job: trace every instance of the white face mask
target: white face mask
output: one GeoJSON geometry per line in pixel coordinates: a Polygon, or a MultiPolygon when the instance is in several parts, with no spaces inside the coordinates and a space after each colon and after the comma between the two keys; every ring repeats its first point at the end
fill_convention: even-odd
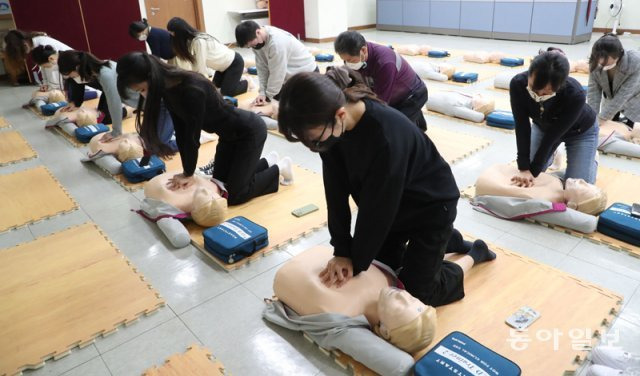
{"type": "Polygon", "coordinates": [[[536,93],[528,86],[527,85],[527,90],[529,94],[533,100],[539,103],[543,102],[552,98],[557,94],[555,93],[550,94],[546,95],[541,96],[536,93]]]}
{"type": "Polygon", "coordinates": [[[76,83],[81,84],[85,84],[88,82],[81,80],[83,79],[79,76],[77,76],[72,78],[76,83]]]}
{"type": "Polygon", "coordinates": [[[346,66],[354,70],[358,70],[362,68],[364,64],[365,63],[361,61],[356,63],[345,62],[346,66]]]}
{"type": "Polygon", "coordinates": [[[617,64],[617,62],[615,62],[609,65],[603,66],[602,65],[602,70],[605,71],[607,71],[613,69],[617,64]]]}
{"type": "Polygon", "coordinates": [[[141,41],[146,41],[148,36],[144,34],[142,34],[138,36],[138,40],[141,41]]]}

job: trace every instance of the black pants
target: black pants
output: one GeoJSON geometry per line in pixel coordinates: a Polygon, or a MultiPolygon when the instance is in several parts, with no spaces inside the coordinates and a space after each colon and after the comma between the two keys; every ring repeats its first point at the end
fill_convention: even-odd
{"type": "Polygon", "coordinates": [[[428,94],[427,87],[421,79],[420,81],[420,85],[412,91],[409,94],[403,101],[392,106],[404,114],[422,130],[426,132],[427,128],[426,121],[422,110],[428,99],[428,94]]]}
{"type": "Polygon", "coordinates": [[[449,202],[432,204],[426,211],[426,215],[420,221],[420,225],[409,231],[394,232],[390,233],[376,259],[386,264],[395,270],[402,266],[399,278],[404,284],[407,291],[427,305],[436,307],[460,300],[464,297],[463,270],[459,265],[443,259],[454,230],[453,225],[457,211],[457,199],[449,202]]]}
{"type": "MultiPolygon", "coordinates": [[[[264,158],[260,158],[267,135],[266,126],[262,124],[261,133],[255,134],[255,138],[239,141],[227,142],[221,138],[219,139],[214,160],[215,167],[213,173],[213,177],[224,182],[229,194],[228,199],[228,205],[235,205],[241,204],[261,195],[277,192],[279,185],[279,169],[276,165],[269,167],[267,162],[264,158]]],[[[256,121],[264,122],[256,116],[256,121]]]]}
{"type": "MultiPolygon", "coordinates": [[[[107,103],[106,96],[103,92],[100,96],[98,104],[97,109],[104,114],[104,116],[101,122],[104,124],[112,124],[112,119],[109,108],[107,103]]],[[[123,105],[122,110],[122,118],[124,119],[127,115],[127,111],[125,107],[123,105]]]]}
{"type": "Polygon", "coordinates": [[[248,89],[248,81],[241,81],[241,77],[244,70],[244,61],[242,57],[239,53],[235,52],[235,56],[230,66],[224,71],[216,71],[213,78],[213,82],[216,87],[220,89],[222,95],[233,97],[240,94],[246,93],[248,89]]]}

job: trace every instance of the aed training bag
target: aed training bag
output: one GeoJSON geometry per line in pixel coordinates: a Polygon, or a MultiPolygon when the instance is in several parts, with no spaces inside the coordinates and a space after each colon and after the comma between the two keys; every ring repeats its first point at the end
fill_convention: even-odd
{"type": "Polygon", "coordinates": [[[227,264],[232,264],[249,256],[268,245],[268,233],[267,229],[241,216],[236,216],[216,226],[206,229],[203,233],[205,249],[206,251],[227,264]]]}
{"type": "Polygon", "coordinates": [[[133,183],[137,183],[149,180],[165,171],[165,164],[161,159],[154,155],[153,156],[128,160],[122,163],[122,169],[123,173],[129,182],[133,183]]]}
{"type": "Polygon", "coordinates": [[[497,111],[493,111],[486,116],[486,122],[488,126],[490,126],[507,129],[515,129],[515,121],[512,113],[508,111],[503,111],[499,110],[497,111]]]}
{"type": "Polygon", "coordinates": [[[41,106],[40,109],[41,113],[45,116],[50,116],[54,115],[57,110],[69,104],[65,101],[61,101],[59,102],[49,103],[41,106]]]}
{"type": "Polygon", "coordinates": [[[431,50],[429,51],[428,52],[428,56],[434,58],[442,58],[450,56],[449,52],[448,51],[440,50],[431,50]]]}
{"type": "Polygon", "coordinates": [[[524,60],[523,58],[519,58],[505,57],[507,58],[502,58],[500,61],[500,65],[511,67],[521,66],[524,65],[524,60]]]}
{"type": "Polygon", "coordinates": [[[632,206],[622,203],[616,202],[599,215],[597,229],[598,231],[604,234],[623,241],[636,246],[640,246],[640,218],[631,215],[632,206]]]}
{"type": "Polygon", "coordinates": [[[454,82],[471,83],[476,82],[478,79],[478,73],[470,72],[457,72],[452,75],[452,79],[454,82]]]}
{"type": "Polygon", "coordinates": [[[110,130],[107,126],[101,123],[96,124],[84,126],[76,128],[74,132],[77,140],[83,143],[88,143],[95,135],[106,132],[110,130]]]}
{"type": "Polygon", "coordinates": [[[414,376],[440,376],[451,375],[466,376],[489,375],[512,376],[520,376],[522,372],[517,364],[479,343],[461,332],[454,331],[446,336],[419,360],[414,364],[414,376]]]}

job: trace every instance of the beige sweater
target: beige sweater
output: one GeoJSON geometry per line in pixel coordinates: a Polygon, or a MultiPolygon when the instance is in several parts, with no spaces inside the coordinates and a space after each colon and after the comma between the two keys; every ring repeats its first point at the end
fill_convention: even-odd
{"type": "Polygon", "coordinates": [[[224,71],[230,66],[233,61],[236,53],[213,37],[207,34],[202,33],[193,39],[190,45],[190,51],[195,59],[195,63],[192,65],[193,71],[200,73],[206,77],[210,77],[212,75],[209,70],[210,69],[214,71],[224,71]]]}

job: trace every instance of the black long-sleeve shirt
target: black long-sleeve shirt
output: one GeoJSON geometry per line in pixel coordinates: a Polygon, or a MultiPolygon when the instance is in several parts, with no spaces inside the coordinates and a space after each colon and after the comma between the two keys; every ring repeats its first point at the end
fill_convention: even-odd
{"type": "Polygon", "coordinates": [[[251,142],[264,132],[264,122],[255,113],[236,108],[217,98],[218,94],[212,82],[195,73],[190,73],[188,78],[172,87],[167,88],[163,96],[165,105],[173,120],[176,137],[176,141],[182,162],[183,172],[186,176],[191,176],[194,172],[197,164],[200,134],[202,130],[211,133],[216,133],[219,137],[220,142],[251,142]]]}
{"type": "Polygon", "coordinates": [[[176,56],[172,49],[171,40],[171,36],[167,30],[162,29],[154,27],[151,27],[146,41],[150,48],[152,54],[163,59],[168,60],[176,56]]]}
{"type": "Polygon", "coordinates": [[[564,136],[582,133],[594,125],[596,118],[596,114],[586,102],[586,95],[580,83],[573,78],[568,77],[565,85],[559,89],[554,97],[541,103],[534,101],[529,94],[526,88],[528,84],[528,73],[524,72],[515,76],[510,83],[510,101],[516,127],[517,157],[518,170],[529,170],[534,177],[538,176],[553,153],[553,148],[559,144],[564,136]],[[535,156],[531,159],[530,149],[531,137],[531,127],[530,118],[536,124],[544,134],[535,156]]]}
{"type": "Polygon", "coordinates": [[[340,142],[326,152],[320,153],[323,163],[324,184],[328,210],[328,224],[335,256],[348,257],[352,260],[354,275],[367,269],[380,250],[383,243],[390,232],[415,229],[429,213],[434,203],[459,199],[459,191],[449,165],[443,159],[430,139],[423,133],[404,115],[391,107],[369,100],[364,100],[366,111],[355,127],[342,136],[340,142]],[[350,234],[351,214],[349,203],[350,194],[358,206],[358,215],[354,235],[350,234]]]}

